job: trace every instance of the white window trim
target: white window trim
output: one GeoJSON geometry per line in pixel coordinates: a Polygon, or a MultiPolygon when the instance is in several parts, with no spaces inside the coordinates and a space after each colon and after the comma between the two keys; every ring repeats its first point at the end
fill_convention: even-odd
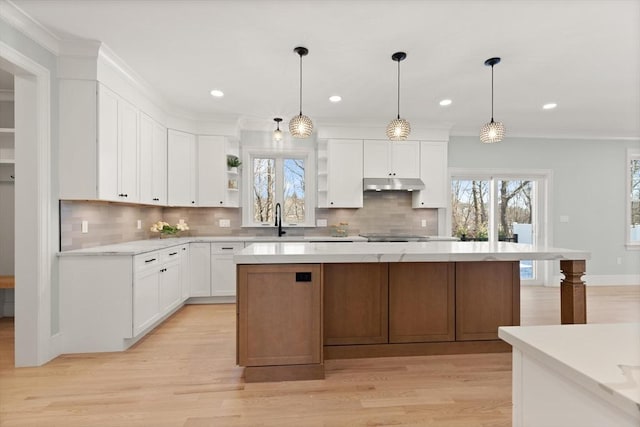
{"type": "MultiPolygon", "coordinates": [[[[257,157],[274,158],[300,158],[305,160],[305,222],[293,225],[283,222],[282,228],[292,228],[315,227],[315,211],[316,201],[315,192],[316,185],[315,181],[316,173],[315,149],[306,147],[298,148],[283,149],[263,147],[247,147],[243,149],[242,160],[243,164],[247,166],[243,168],[242,190],[243,196],[242,223],[242,227],[265,228],[275,228],[274,223],[266,224],[260,224],[253,221],[252,212],[252,207],[253,203],[251,186],[253,182],[253,159],[257,157]]],[[[282,204],[284,200],[275,200],[282,204]]]]}
{"type": "MultiPolygon", "coordinates": [[[[471,179],[488,179],[492,180],[511,179],[521,179],[525,177],[535,178],[538,182],[535,196],[539,203],[535,215],[536,225],[533,230],[535,246],[548,246],[552,239],[553,231],[552,222],[548,219],[552,218],[552,208],[550,202],[552,198],[551,192],[553,176],[553,171],[546,169],[497,169],[461,168],[449,168],[449,201],[451,197],[451,180],[460,177],[471,179]]],[[[528,280],[522,280],[522,283],[535,285],[551,283],[553,267],[549,262],[538,261],[533,265],[537,265],[536,279],[528,280]]],[[[491,185],[491,209],[497,212],[498,202],[494,193],[494,186],[491,185]]],[[[489,229],[490,240],[495,238],[498,226],[490,220],[489,229]]],[[[450,208],[448,208],[446,218],[446,233],[451,234],[451,217],[450,208]]],[[[490,219],[494,218],[493,214],[490,219]]]]}
{"type": "Polygon", "coordinates": [[[631,218],[631,187],[630,164],[632,160],[640,160],[640,150],[628,148],[627,151],[625,167],[626,192],[625,217],[625,246],[627,250],[640,250],[640,242],[633,242],[630,240],[631,218]]]}

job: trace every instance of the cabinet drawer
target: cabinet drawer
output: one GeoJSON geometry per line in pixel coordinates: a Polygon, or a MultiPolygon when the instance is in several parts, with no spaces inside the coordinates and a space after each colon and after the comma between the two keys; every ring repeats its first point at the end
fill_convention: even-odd
{"type": "Polygon", "coordinates": [[[150,252],[144,254],[136,255],[134,258],[134,271],[137,273],[145,270],[149,268],[157,266],[160,262],[160,252],[150,252]]]}
{"type": "Polygon", "coordinates": [[[164,262],[168,262],[180,259],[186,252],[186,245],[179,245],[181,246],[176,246],[165,249],[160,252],[160,261],[164,263],[164,262]]]}
{"type": "Polygon", "coordinates": [[[244,248],[244,243],[240,242],[232,242],[228,243],[211,243],[211,253],[214,254],[229,253],[233,253],[244,248]]]}

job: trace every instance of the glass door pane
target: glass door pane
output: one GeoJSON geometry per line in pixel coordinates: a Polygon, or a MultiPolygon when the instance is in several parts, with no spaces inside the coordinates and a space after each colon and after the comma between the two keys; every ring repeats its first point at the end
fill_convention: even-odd
{"type": "Polygon", "coordinates": [[[458,237],[462,240],[467,240],[484,241],[488,240],[489,234],[490,196],[490,180],[475,180],[457,179],[453,178],[451,183],[452,185],[452,222],[452,236],[458,237]]]}

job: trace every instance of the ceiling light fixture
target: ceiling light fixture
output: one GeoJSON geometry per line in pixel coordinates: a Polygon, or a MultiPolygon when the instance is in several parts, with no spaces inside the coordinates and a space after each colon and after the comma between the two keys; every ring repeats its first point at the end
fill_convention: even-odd
{"type": "Polygon", "coordinates": [[[406,52],[395,52],[391,58],[398,63],[398,99],[397,118],[391,121],[387,127],[386,132],[388,138],[393,141],[406,140],[411,131],[410,124],[407,120],[401,119],[399,114],[400,108],[400,61],[403,61],[406,57],[406,52]]]}
{"type": "Polygon", "coordinates": [[[273,131],[273,140],[277,142],[281,141],[283,138],[283,131],[279,129],[279,124],[283,119],[278,117],[273,119],[277,124],[277,126],[276,130],[273,131]]]}
{"type": "Polygon", "coordinates": [[[329,101],[333,103],[337,103],[341,101],[342,99],[342,97],[338,95],[333,95],[329,97],[329,101]]]}
{"type": "Polygon", "coordinates": [[[310,118],[302,114],[302,57],[308,55],[308,49],[304,47],[294,47],[294,52],[300,56],[300,107],[299,114],[291,119],[289,123],[289,130],[292,136],[296,138],[306,138],[311,135],[313,128],[313,124],[310,118]]]}
{"type": "Polygon", "coordinates": [[[224,96],[224,94],[221,90],[215,89],[213,90],[211,90],[210,94],[214,97],[215,97],[219,98],[224,96]]]}
{"type": "Polygon", "coordinates": [[[556,103],[548,103],[543,105],[543,109],[547,110],[554,109],[558,106],[557,105],[556,103]]]}
{"type": "Polygon", "coordinates": [[[480,131],[480,140],[484,143],[494,143],[502,141],[505,131],[504,125],[500,122],[495,122],[493,116],[494,90],[494,86],[493,69],[496,64],[500,63],[501,58],[497,57],[487,59],[484,63],[487,66],[491,66],[491,121],[483,126],[480,131]]]}
{"type": "Polygon", "coordinates": [[[439,102],[440,107],[441,106],[448,106],[452,104],[452,100],[450,99],[444,99],[439,102]]]}

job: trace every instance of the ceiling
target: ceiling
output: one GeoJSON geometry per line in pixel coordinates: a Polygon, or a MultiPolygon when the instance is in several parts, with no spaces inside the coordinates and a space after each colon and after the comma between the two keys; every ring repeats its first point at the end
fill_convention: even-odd
{"type": "Polygon", "coordinates": [[[401,80],[400,114],[415,127],[445,127],[459,135],[475,135],[491,115],[491,68],[483,65],[486,59],[498,55],[503,61],[495,67],[495,119],[505,124],[508,136],[607,138],[640,138],[640,0],[487,0],[483,1],[351,0],[234,0],[230,1],[158,0],[11,0],[14,4],[61,39],[78,38],[102,41],[177,108],[197,117],[235,118],[271,126],[274,116],[288,119],[299,112],[299,58],[292,48],[303,45],[311,51],[304,59],[303,111],[318,125],[348,125],[385,126],[397,113],[397,63],[391,60],[392,52],[407,51],[407,59],[400,64],[401,80]],[[223,90],[226,96],[217,100],[208,93],[215,88],[223,90]],[[327,99],[336,93],[344,99],[335,105],[327,99]],[[558,103],[555,110],[542,110],[543,103],[558,103]],[[454,102],[446,108],[438,104],[446,97],[454,102]]]}

